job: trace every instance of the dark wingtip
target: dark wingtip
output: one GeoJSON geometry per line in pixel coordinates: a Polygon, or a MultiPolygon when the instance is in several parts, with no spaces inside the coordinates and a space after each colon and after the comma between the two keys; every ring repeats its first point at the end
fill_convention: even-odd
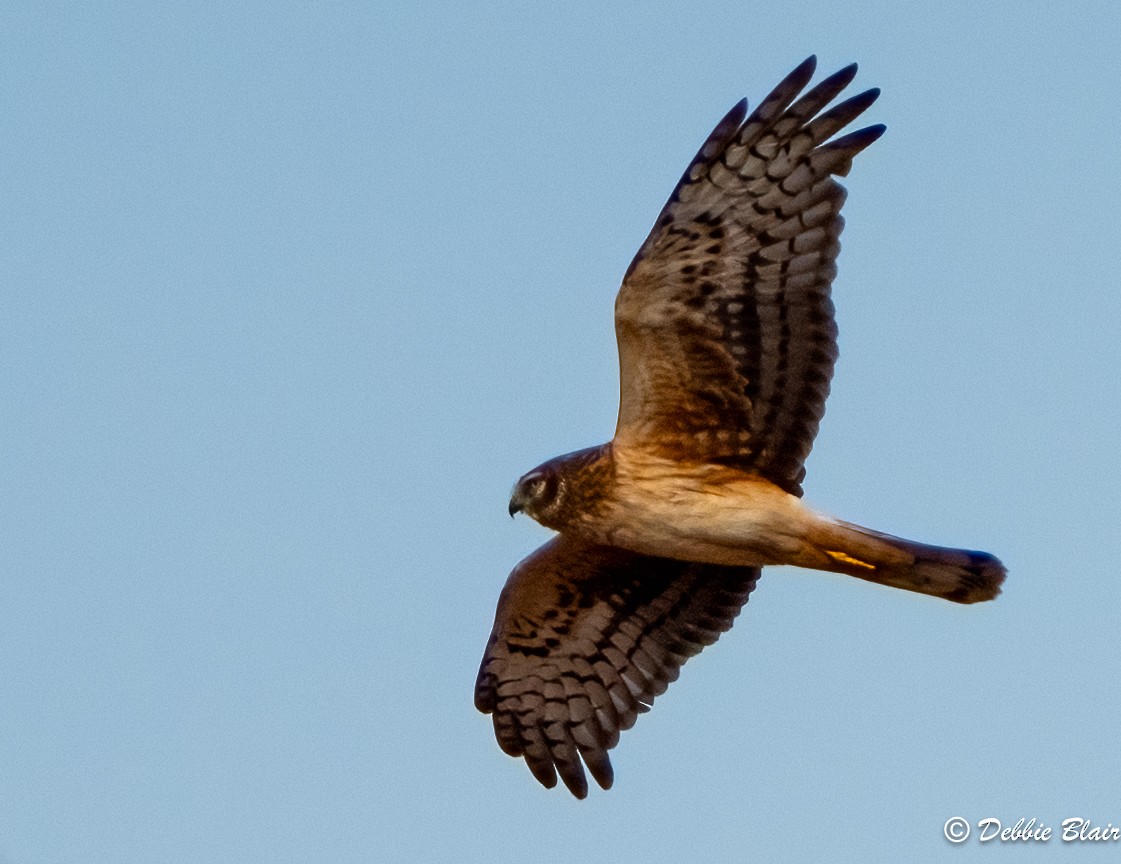
{"type": "Polygon", "coordinates": [[[548,761],[531,758],[529,754],[524,754],[526,762],[530,771],[542,786],[548,789],[552,789],[557,785],[558,779],[556,769],[552,761],[548,761]]]}
{"type": "Polygon", "coordinates": [[[887,130],[887,126],[881,123],[868,127],[861,131],[867,135],[867,143],[870,144],[879,139],[887,130]]]}
{"type": "Polygon", "coordinates": [[[880,138],[888,128],[883,124],[876,124],[858,130],[836,139],[820,148],[821,151],[829,150],[840,151],[847,151],[850,156],[854,156],[880,138]]]}
{"type": "Polygon", "coordinates": [[[746,97],[739,100],[728,112],[720,122],[710,137],[710,142],[714,139],[720,139],[720,144],[727,143],[723,140],[728,137],[741,125],[747,114],[748,101],[746,97]]]}
{"type": "Polygon", "coordinates": [[[835,88],[838,91],[843,90],[856,76],[858,69],[858,64],[854,62],[844,67],[823,80],[819,86],[835,88]]]}
{"type": "Polygon", "coordinates": [[[802,90],[812,77],[816,70],[817,62],[817,58],[815,54],[811,54],[803,61],[784,79],[783,84],[795,81],[800,82],[797,89],[802,90]]]}
{"type": "Polygon", "coordinates": [[[873,104],[880,95],[881,91],[879,87],[874,87],[860,93],[848,100],[852,104],[858,106],[861,112],[873,104]]]}
{"type": "Polygon", "coordinates": [[[559,774],[564,784],[574,797],[580,800],[584,800],[588,794],[588,785],[582,769],[578,764],[574,769],[566,770],[563,766],[559,774]]]}
{"type": "Polygon", "coordinates": [[[485,681],[481,675],[476,684],[474,695],[474,704],[477,710],[484,714],[492,714],[495,708],[495,695],[489,681],[485,681]]]}
{"type": "Polygon", "coordinates": [[[592,776],[602,789],[608,790],[612,787],[614,778],[613,768],[606,750],[584,750],[580,752],[584,762],[592,776]]]}

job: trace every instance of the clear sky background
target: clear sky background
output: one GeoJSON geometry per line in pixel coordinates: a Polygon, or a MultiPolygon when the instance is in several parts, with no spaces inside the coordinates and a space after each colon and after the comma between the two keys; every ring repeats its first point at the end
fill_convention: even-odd
{"type": "Polygon", "coordinates": [[[941,834],[946,818],[1060,821],[1073,815],[1121,825],[1120,489],[1121,250],[1121,6],[1112,2],[712,2],[631,4],[247,3],[16,3],[0,11],[0,650],[0,861],[5,864],[442,861],[627,861],[1116,860],[1121,847],[950,845],[941,834]],[[681,171],[716,121],[743,94],[754,104],[792,67],[816,51],[822,75],[859,60],[856,86],[884,88],[867,118],[889,130],[853,167],[836,296],[842,357],[807,479],[807,500],[830,513],[915,539],[992,550],[1010,569],[1003,597],[967,608],[807,570],[770,569],[732,632],[695,660],[614,752],[616,787],[582,802],[538,786],[521,762],[502,755],[470,696],[499,591],[511,567],[549,535],[505,510],[514,479],[544,459],[611,437],[618,390],[611,304],[621,276],[681,171]]]}

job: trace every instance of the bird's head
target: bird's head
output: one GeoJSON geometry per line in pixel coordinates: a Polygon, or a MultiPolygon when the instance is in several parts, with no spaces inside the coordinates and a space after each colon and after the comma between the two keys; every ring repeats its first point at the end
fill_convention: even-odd
{"type": "Polygon", "coordinates": [[[530,471],[520,478],[513,490],[509,504],[509,512],[512,518],[517,512],[525,512],[528,516],[545,525],[549,524],[551,516],[558,511],[564,492],[565,484],[559,472],[547,463],[530,471]]]}
{"type": "Polygon", "coordinates": [[[554,458],[530,471],[520,478],[513,490],[509,504],[510,516],[522,511],[542,525],[557,531],[564,531],[580,520],[589,507],[594,507],[611,481],[608,475],[613,470],[609,444],[578,451],[554,458]]]}

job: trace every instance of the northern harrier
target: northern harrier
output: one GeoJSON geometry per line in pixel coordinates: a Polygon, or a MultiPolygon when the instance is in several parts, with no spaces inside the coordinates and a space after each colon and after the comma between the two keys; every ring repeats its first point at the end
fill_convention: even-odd
{"type": "Polygon", "coordinates": [[[985,553],[922,545],[814,513],[800,501],[804,465],[821,418],[837,351],[830,283],[835,275],[845,191],[833,178],[847,174],[853,157],[883,134],[881,124],[829,139],[871,105],[880,92],[874,88],[823,110],[855,77],[855,63],[805,91],[817,63],[811,56],[781,82],[747,119],[744,99],[717,126],[687,169],[625,275],[615,306],[621,389],[618,426],[611,442],[550,460],[519,479],[508,506],[561,533],[516,566],[505,586],[476,684],[475,705],[492,716],[497,739],[505,753],[524,757],[534,776],[548,788],[560,777],[577,798],[588,794],[582,762],[605,790],[614,779],[607,751],[678,675],[680,666],[727,630],[753,590],[763,565],[792,565],[835,572],[960,603],[986,601],[998,595],[1005,571],[998,559],[985,553]]]}

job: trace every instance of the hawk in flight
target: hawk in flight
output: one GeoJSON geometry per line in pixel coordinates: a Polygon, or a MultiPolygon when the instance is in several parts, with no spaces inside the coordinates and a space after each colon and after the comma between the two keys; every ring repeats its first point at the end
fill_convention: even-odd
{"type": "Polygon", "coordinates": [[[835,572],[960,603],[990,600],[998,594],[1006,571],[996,558],[984,553],[918,544],[815,513],[801,503],[803,468],[821,418],[838,349],[830,286],[836,272],[845,191],[833,177],[847,174],[853,158],[885,132],[880,124],[832,138],[872,104],[880,91],[868,90],[824,110],[856,76],[855,63],[806,90],[817,64],[811,56],[782,81],[749,116],[744,99],[718,124],[684,174],[625,275],[615,306],[621,393],[617,429],[611,442],[550,460],[519,479],[508,507],[560,533],[514,568],[503,590],[475,688],[475,706],[491,715],[501,750],[524,758],[534,776],[548,788],[561,780],[580,799],[588,794],[584,766],[605,790],[614,778],[607,751],[678,675],[681,665],[729,629],[766,565],[792,565],[835,572]]]}

